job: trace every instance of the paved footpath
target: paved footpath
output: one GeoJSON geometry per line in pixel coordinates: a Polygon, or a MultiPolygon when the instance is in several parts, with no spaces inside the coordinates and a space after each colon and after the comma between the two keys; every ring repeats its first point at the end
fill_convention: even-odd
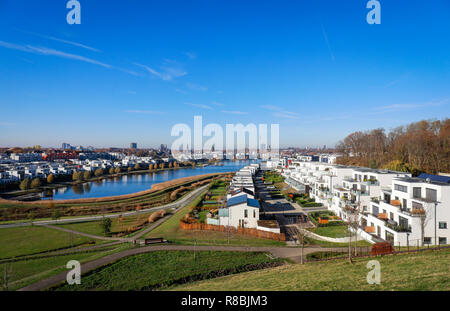
{"type": "MultiPolygon", "coordinates": [[[[234,246],[199,246],[177,245],[156,245],[126,250],[125,251],[113,254],[82,264],[81,267],[82,274],[87,272],[109,264],[126,257],[139,254],[157,251],[183,250],[186,251],[229,251],[252,252],[266,252],[270,253],[275,257],[288,258],[298,262],[301,255],[301,249],[294,247],[256,247],[234,246]]],[[[27,286],[18,291],[34,291],[43,290],[54,285],[62,283],[66,281],[67,270],[56,275],[27,286]]],[[[346,251],[348,248],[320,248],[313,247],[309,248],[304,248],[304,256],[310,253],[321,251],[346,251]]]]}
{"type": "MultiPolygon", "coordinates": [[[[117,218],[121,216],[125,216],[123,217],[134,215],[156,211],[169,208],[178,208],[186,203],[188,203],[191,201],[205,189],[206,189],[207,185],[206,185],[192,191],[175,202],[164,205],[151,208],[128,212],[115,214],[111,214],[91,216],[71,218],[66,218],[58,220],[33,221],[33,225],[44,225],[59,224],[77,222],[86,222],[100,220],[104,217],[111,218],[117,218]]],[[[0,228],[7,228],[16,227],[29,226],[32,224],[29,222],[17,222],[19,223],[0,224],[0,228]]]]}

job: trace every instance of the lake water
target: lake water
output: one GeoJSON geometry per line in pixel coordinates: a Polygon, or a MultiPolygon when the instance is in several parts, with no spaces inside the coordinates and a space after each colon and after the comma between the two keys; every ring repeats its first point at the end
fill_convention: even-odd
{"type": "Polygon", "coordinates": [[[129,194],[150,189],[152,185],[170,180],[199,175],[222,172],[233,172],[252,163],[258,163],[255,161],[222,161],[223,166],[208,166],[196,168],[183,168],[175,170],[168,170],[152,173],[145,173],[125,175],[118,177],[107,178],[97,182],[91,182],[73,186],[58,188],[53,190],[53,199],[57,200],[87,198],[95,198],[120,195],[129,194]]]}

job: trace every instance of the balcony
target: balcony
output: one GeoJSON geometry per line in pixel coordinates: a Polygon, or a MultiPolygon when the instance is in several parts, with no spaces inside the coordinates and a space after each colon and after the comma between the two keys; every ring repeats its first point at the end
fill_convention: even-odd
{"type": "Polygon", "coordinates": [[[389,218],[387,213],[379,213],[378,215],[378,219],[382,220],[386,220],[386,222],[389,218]]]}
{"type": "Polygon", "coordinates": [[[364,231],[368,233],[375,233],[375,226],[366,226],[364,231]]]}
{"type": "Polygon", "coordinates": [[[395,223],[396,224],[393,224],[389,223],[385,226],[397,232],[411,232],[411,226],[409,225],[408,227],[400,226],[395,223]]]}

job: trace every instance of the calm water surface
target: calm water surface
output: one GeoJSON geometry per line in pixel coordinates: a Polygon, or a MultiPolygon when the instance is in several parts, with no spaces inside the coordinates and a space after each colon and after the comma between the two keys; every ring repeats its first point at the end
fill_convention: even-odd
{"type": "Polygon", "coordinates": [[[254,161],[224,161],[222,166],[207,166],[199,168],[185,168],[174,170],[170,170],[152,173],[145,173],[128,175],[124,175],[119,177],[107,178],[97,182],[92,182],[68,187],[58,188],[53,191],[53,199],[57,200],[87,198],[95,198],[111,196],[128,194],[150,189],[152,185],[170,180],[211,173],[236,171],[245,166],[251,163],[257,163],[254,161]]]}

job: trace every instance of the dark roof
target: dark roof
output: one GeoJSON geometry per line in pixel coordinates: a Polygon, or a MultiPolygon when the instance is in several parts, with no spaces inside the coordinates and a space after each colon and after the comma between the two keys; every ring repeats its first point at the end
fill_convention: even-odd
{"type": "Polygon", "coordinates": [[[248,194],[254,196],[254,192],[246,188],[242,188],[242,190],[243,192],[248,194]]]}
{"type": "Polygon", "coordinates": [[[252,207],[259,208],[260,208],[259,202],[255,199],[249,199],[251,198],[247,199],[247,204],[252,207]]]}
{"type": "Polygon", "coordinates": [[[245,203],[247,203],[247,195],[245,194],[242,195],[230,198],[227,202],[227,207],[228,207],[245,203]]]}
{"type": "Polygon", "coordinates": [[[244,194],[242,195],[230,198],[227,202],[226,208],[227,206],[227,208],[235,205],[246,204],[249,206],[257,208],[260,208],[259,202],[255,199],[249,199],[246,194],[244,194]]]}
{"type": "Polygon", "coordinates": [[[430,174],[424,173],[421,174],[417,177],[425,180],[429,178],[430,180],[445,183],[450,184],[450,178],[449,176],[437,175],[430,174]]]}

